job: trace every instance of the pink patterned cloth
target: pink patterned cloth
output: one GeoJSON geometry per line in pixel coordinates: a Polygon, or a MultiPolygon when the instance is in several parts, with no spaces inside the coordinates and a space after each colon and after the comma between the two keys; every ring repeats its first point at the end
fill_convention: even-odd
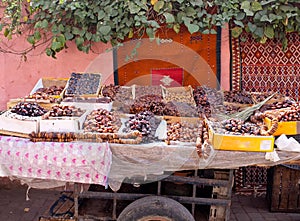
{"type": "Polygon", "coordinates": [[[73,182],[89,184],[97,184],[106,186],[108,181],[108,175],[110,170],[112,159],[112,155],[108,143],[93,143],[73,142],[69,143],[51,142],[32,142],[27,139],[4,136],[0,136],[0,165],[6,169],[7,176],[14,176],[22,178],[35,178],[68,182],[73,182]]]}

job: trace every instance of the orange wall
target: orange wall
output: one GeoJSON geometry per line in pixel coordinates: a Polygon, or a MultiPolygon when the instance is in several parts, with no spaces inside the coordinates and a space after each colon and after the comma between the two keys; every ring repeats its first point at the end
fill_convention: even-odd
{"type": "MultiPolygon", "coordinates": [[[[113,82],[113,70],[112,53],[105,50],[110,48],[110,46],[105,44],[99,44],[94,48],[97,53],[92,53],[86,54],[78,51],[73,43],[68,43],[68,47],[69,48],[57,54],[57,59],[53,59],[47,56],[39,48],[27,55],[27,61],[22,61],[20,55],[16,55],[3,53],[0,52],[0,79],[1,83],[0,90],[0,110],[4,110],[9,99],[22,97],[28,94],[40,78],[45,77],[69,77],[71,72],[99,72],[103,74],[103,83],[109,83],[113,82]]],[[[229,89],[229,51],[228,32],[225,28],[222,32],[221,79],[222,89],[229,89]]],[[[28,43],[24,40],[17,39],[6,43],[16,49],[24,47],[28,43]]]]}

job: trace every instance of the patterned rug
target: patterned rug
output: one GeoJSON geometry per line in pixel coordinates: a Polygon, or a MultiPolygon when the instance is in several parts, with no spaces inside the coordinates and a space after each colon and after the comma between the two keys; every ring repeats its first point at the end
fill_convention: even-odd
{"type": "Polygon", "coordinates": [[[293,33],[288,36],[289,44],[287,51],[283,51],[280,42],[276,42],[276,40],[269,41],[265,44],[258,44],[248,33],[243,33],[239,39],[232,38],[231,43],[231,90],[238,90],[242,89],[248,91],[265,92],[269,91],[280,92],[288,96],[298,99],[300,95],[298,90],[300,87],[300,37],[297,33],[293,33]]]}

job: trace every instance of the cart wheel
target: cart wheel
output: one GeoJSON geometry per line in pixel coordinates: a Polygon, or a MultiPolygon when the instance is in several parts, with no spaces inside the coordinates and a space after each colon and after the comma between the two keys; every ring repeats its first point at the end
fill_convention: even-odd
{"type": "Polygon", "coordinates": [[[196,221],[191,214],[183,205],[172,199],[164,197],[154,196],[148,196],[150,197],[145,197],[137,200],[128,205],[121,213],[116,221],[196,221]]]}

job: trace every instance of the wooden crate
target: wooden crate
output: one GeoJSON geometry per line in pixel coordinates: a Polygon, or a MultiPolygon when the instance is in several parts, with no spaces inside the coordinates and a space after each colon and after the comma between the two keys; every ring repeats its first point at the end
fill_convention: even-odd
{"type": "Polygon", "coordinates": [[[268,179],[267,197],[268,199],[270,211],[275,212],[300,212],[300,165],[279,165],[274,167],[269,170],[268,179]]]}

